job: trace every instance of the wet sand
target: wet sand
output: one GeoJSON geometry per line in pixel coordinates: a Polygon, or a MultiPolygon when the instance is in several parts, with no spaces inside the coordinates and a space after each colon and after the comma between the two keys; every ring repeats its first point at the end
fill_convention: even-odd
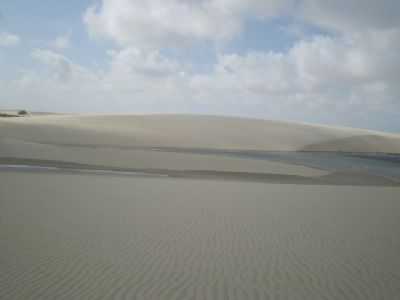
{"type": "Polygon", "coordinates": [[[0,299],[397,299],[400,295],[400,234],[400,188],[378,187],[284,185],[246,182],[143,177],[97,176],[85,174],[51,174],[36,172],[10,172],[0,172],[0,299]]]}
{"type": "MultiPolygon", "coordinates": [[[[28,159],[0,157],[0,172],[19,172],[66,174],[110,175],[117,176],[141,176],[164,177],[187,179],[219,180],[232,181],[258,182],[284,184],[325,185],[369,186],[387,186],[400,187],[400,178],[374,174],[363,171],[354,171],[348,170],[327,172],[329,171],[315,170],[315,173],[319,172],[321,174],[311,176],[306,174],[296,175],[285,173],[274,173],[271,166],[271,172],[259,172],[233,171],[231,170],[227,171],[216,168],[212,169],[177,169],[173,168],[169,169],[155,168],[124,168],[101,165],[83,164],[71,162],[48,160],[28,159]]],[[[307,167],[292,165],[299,170],[307,170],[307,167]]],[[[278,166],[285,166],[285,164],[279,163],[278,166]]],[[[273,166],[275,162],[267,162],[273,166]]],[[[289,163],[288,166],[292,167],[289,163]]]]}

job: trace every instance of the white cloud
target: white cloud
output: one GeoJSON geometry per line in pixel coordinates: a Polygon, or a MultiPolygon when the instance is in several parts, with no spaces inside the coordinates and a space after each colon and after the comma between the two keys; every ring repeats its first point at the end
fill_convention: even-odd
{"type": "Polygon", "coordinates": [[[195,0],[151,0],[147,1],[137,0],[102,0],[100,5],[91,7],[85,13],[84,20],[88,27],[89,33],[93,36],[103,36],[115,41],[121,45],[133,45],[137,47],[149,47],[153,48],[181,46],[196,40],[224,40],[232,38],[241,31],[245,15],[251,13],[260,16],[271,16],[283,9],[288,1],[268,0],[195,0]]]}
{"type": "Polygon", "coordinates": [[[291,50],[290,55],[294,56],[298,64],[299,76],[306,78],[309,82],[318,87],[325,85],[331,86],[335,83],[346,85],[350,88],[366,82],[370,83],[378,80],[389,81],[399,75],[400,71],[400,61],[397,57],[397,54],[400,50],[400,30],[389,30],[371,31],[360,33],[349,34],[343,37],[332,38],[330,37],[317,37],[311,41],[301,41],[291,50]]]}
{"type": "Polygon", "coordinates": [[[78,112],[87,111],[113,111],[120,112],[126,110],[141,112],[151,112],[156,106],[162,111],[187,105],[184,101],[183,92],[184,70],[179,64],[162,56],[157,52],[145,52],[132,48],[110,52],[111,62],[108,69],[102,70],[89,69],[78,64],[61,54],[48,49],[36,49],[31,53],[32,57],[37,63],[36,68],[24,71],[19,78],[7,81],[1,81],[3,105],[11,107],[17,105],[30,109],[39,110],[70,111],[78,112]]]}
{"type": "Polygon", "coordinates": [[[289,54],[293,56],[296,62],[300,78],[308,79],[313,83],[315,88],[320,88],[324,86],[333,86],[336,84],[353,88],[360,84],[372,83],[380,80],[387,81],[391,79],[394,72],[399,73],[400,61],[396,58],[396,54],[400,49],[400,30],[390,31],[372,31],[347,35],[343,37],[317,37],[309,41],[302,41],[295,45],[289,54]]]}
{"type": "Polygon", "coordinates": [[[400,19],[397,14],[400,9],[400,1],[394,0],[337,0],[333,1],[317,0],[193,0],[150,0],[146,1],[136,0],[99,0],[96,6],[91,7],[84,13],[84,20],[91,35],[95,37],[103,37],[108,38],[123,46],[130,45],[140,48],[149,48],[178,47],[189,44],[194,41],[225,41],[239,35],[247,18],[275,17],[285,15],[317,25],[343,33],[354,32],[361,32],[365,30],[386,30],[400,27],[400,19]]]}
{"type": "Polygon", "coordinates": [[[340,0],[330,4],[322,0],[297,0],[296,23],[304,17],[311,23],[335,30],[337,34],[308,36],[303,32],[297,35],[293,46],[287,51],[276,52],[262,51],[250,51],[243,55],[219,53],[215,64],[210,72],[198,74],[192,66],[166,55],[162,48],[186,46],[195,41],[224,41],[240,34],[246,18],[262,18],[277,15],[291,5],[293,1],[237,0],[150,0],[145,2],[137,0],[102,0],[101,5],[86,11],[85,21],[92,35],[106,37],[116,42],[121,47],[109,53],[109,65],[102,70],[92,70],[79,65],[57,52],[40,49],[35,50],[32,55],[40,64],[39,71],[28,72],[11,84],[3,84],[3,90],[11,98],[23,102],[28,94],[42,102],[46,110],[88,111],[175,112],[197,112],[219,114],[230,114],[339,123],[360,126],[359,117],[365,120],[364,125],[384,120],[386,115],[400,110],[400,87],[397,82],[400,75],[400,22],[394,17],[390,8],[398,6],[397,2],[385,1],[378,2],[349,0],[347,10],[339,13],[344,6],[344,1],[340,0]],[[352,6],[360,9],[350,13],[352,6]],[[373,119],[367,117],[375,112],[373,119]],[[378,12],[385,12],[383,18],[378,12]]]}
{"type": "Polygon", "coordinates": [[[341,31],[347,31],[351,30],[360,31],[372,29],[388,29],[400,26],[400,20],[399,16],[400,6],[400,1],[396,0],[337,0],[333,1],[319,0],[302,0],[300,3],[301,10],[306,19],[312,23],[321,25],[333,29],[341,31]]]}
{"type": "Polygon", "coordinates": [[[399,99],[400,95],[397,79],[400,75],[400,61],[395,57],[400,50],[400,31],[383,31],[356,34],[345,37],[316,37],[310,40],[304,40],[299,42],[286,53],[260,52],[249,53],[243,56],[237,55],[222,55],[211,74],[193,76],[191,83],[195,95],[229,103],[233,103],[244,108],[248,105],[256,103],[269,114],[273,112],[277,115],[282,114],[282,116],[295,115],[296,109],[311,118],[314,112],[319,116],[347,111],[348,115],[337,117],[350,119],[357,112],[388,110],[400,107],[399,99]]]}
{"type": "Polygon", "coordinates": [[[35,49],[32,53],[32,58],[41,63],[44,68],[45,75],[39,79],[53,80],[63,84],[69,84],[75,81],[80,81],[83,83],[94,79],[94,73],[77,64],[75,64],[64,56],[58,53],[54,52],[50,50],[40,49],[35,49]]]}
{"type": "MultiPolygon", "coordinates": [[[[395,56],[400,50],[400,31],[387,30],[353,34],[345,37],[316,37],[298,42],[287,52],[251,52],[245,55],[232,54],[228,55],[220,54],[211,73],[196,74],[190,67],[170,58],[164,56],[158,51],[145,51],[132,47],[110,52],[110,63],[109,68],[99,71],[90,70],[78,65],[62,55],[48,50],[35,50],[32,55],[42,66],[41,72],[28,73],[14,83],[16,93],[35,95],[42,100],[49,98],[47,107],[60,107],[66,110],[87,111],[180,112],[220,113],[275,118],[329,121],[361,126],[353,122],[356,115],[365,117],[373,112],[382,119],[385,114],[400,108],[399,98],[400,92],[396,78],[400,77],[400,63],[395,56]]],[[[372,123],[380,121],[376,118],[372,123]]]]}
{"type": "Polygon", "coordinates": [[[59,50],[63,50],[68,48],[71,46],[70,35],[71,34],[64,34],[55,38],[55,40],[51,43],[52,47],[57,49],[59,50]]]}
{"type": "Polygon", "coordinates": [[[138,76],[154,78],[163,78],[180,73],[181,66],[175,61],[170,60],[163,56],[157,51],[143,51],[139,49],[131,47],[118,51],[113,51],[110,53],[112,61],[111,66],[112,73],[127,74],[134,74],[138,76]]]}
{"type": "Polygon", "coordinates": [[[14,34],[9,33],[5,32],[0,32],[0,47],[10,47],[18,45],[20,42],[20,37],[14,34]]]}

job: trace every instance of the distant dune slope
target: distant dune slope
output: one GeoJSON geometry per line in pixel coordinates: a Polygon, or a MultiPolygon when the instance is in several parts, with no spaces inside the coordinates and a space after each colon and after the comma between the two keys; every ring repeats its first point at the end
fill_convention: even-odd
{"type": "MultiPolygon", "coordinates": [[[[259,151],[326,151],[400,153],[400,135],[354,129],[227,117],[178,115],[36,115],[30,117],[0,119],[0,165],[29,162],[36,163],[51,161],[55,167],[85,165],[95,168],[111,170],[138,170],[152,172],[158,170],[164,174],[217,174],[225,178],[230,178],[235,174],[249,174],[239,178],[295,178],[289,176],[300,176],[299,183],[317,179],[326,183],[353,184],[353,173],[348,176],[336,175],[337,168],[325,168],[300,161],[257,159],[253,156],[239,155],[259,151]],[[242,151],[234,156],[234,151],[242,151]]],[[[393,177],[396,172],[382,174],[390,177],[379,180],[367,174],[357,173],[357,178],[365,184],[383,181],[388,184],[398,183],[393,177]]],[[[340,170],[345,172],[354,171],[352,166],[340,170]]]]}
{"type": "Polygon", "coordinates": [[[238,150],[283,151],[332,151],[400,153],[400,135],[357,129],[313,125],[226,117],[178,115],[55,115],[53,116],[39,116],[24,118],[0,120],[0,137],[40,143],[59,144],[137,147],[171,147],[223,149],[238,150]]]}

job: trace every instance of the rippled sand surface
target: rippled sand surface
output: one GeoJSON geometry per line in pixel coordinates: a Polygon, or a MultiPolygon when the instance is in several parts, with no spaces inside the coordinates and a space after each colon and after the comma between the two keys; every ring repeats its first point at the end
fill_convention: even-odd
{"type": "Polygon", "coordinates": [[[0,173],[0,299],[400,299],[400,189],[387,187],[312,186],[180,179],[10,172],[0,173]]]}

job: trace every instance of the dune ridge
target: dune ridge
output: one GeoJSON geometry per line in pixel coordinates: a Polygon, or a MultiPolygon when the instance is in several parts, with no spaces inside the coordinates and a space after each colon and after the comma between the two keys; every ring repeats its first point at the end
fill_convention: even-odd
{"type": "Polygon", "coordinates": [[[114,145],[157,147],[167,147],[227,149],[240,149],[270,151],[299,151],[319,149],[323,151],[374,152],[400,153],[400,135],[360,129],[307,124],[228,117],[181,115],[56,115],[52,116],[37,116],[26,118],[0,120],[0,135],[23,140],[52,143],[60,143],[114,145]]]}
{"type": "MultiPolygon", "coordinates": [[[[67,162],[71,164],[98,166],[108,170],[138,170],[153,173],[154,170],[161,170],[170,174],[203,175],[218,177],[264,180],[268,178],[271,182],[312,183],[307,177],[317,178],[321,182],[342,184],[361,183],[347,175],[337,176],[337,170],[322,169],[317,166],[281,160],[255,159],[251,155],[274,151],[286,151],[290,152],[303,151],[367,153],[389,153],[400,154],[400,135],[357,129],[229,117],[182,115],[33,115],[28,117],[0,119],[0,158],[7,164],[7,158],[23,160],[67,162]]],[[[358,172],[358,176],[368,183],[372,182],[371,178],[382,184],[398,184],[391,178],[379,178],[358,172]]]]}

